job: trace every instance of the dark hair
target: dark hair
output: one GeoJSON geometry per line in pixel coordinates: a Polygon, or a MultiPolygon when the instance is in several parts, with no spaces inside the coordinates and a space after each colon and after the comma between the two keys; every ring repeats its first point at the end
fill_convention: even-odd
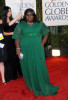
{"type": "Polygon", "coordinates": [[[24,13],[23,19],[20,21],[27,21],[26,19],[26,15],[29,11],[34,17],[33,23],[34,22],[39,22],[35,13],[33,9],[29,8],[30,9],[26,9],[24,13]]]}
{"type": "MultiPolygon", "coordinates": [[[[9,9],[12,9],[10,7],[6,6],[3,8],[3,12],[2,19],[3,23],[7,22],[7,14],[9,9]]],[[[10,17],[10,20],[12,20],[12,14],[10,17]]]]}

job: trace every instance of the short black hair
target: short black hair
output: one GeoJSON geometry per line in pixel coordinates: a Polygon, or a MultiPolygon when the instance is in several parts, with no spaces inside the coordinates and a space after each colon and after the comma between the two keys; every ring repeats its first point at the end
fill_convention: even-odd
{"type": "Polygon", "coordinates": [[[20,21],[27,21],[26,19],[26,15],[29,11],[34,17],[33,23],[34,22],[39,22],[36,14],[35,15],[35,11],[33,9],[29,8],[30,9],[26,9],[24,13],[23,19],[20,21]]]}

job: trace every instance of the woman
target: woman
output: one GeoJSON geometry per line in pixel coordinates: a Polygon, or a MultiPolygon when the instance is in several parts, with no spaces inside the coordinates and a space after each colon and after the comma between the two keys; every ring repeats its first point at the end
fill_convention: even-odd
{"type": "Polygon", "coordinates": [[[0,23],[0,69],[2,82],[4,84],[6,84],[5,77],[4,73],[5,73],[4,67],[4,63],[7,59],[7,56],[5,52],[2,51],[5,50],[4,40],[4,38],[2,34],[3,32],[2,23],[0,23]],[[3,45],[4,47],[2,47],[3,45]]]}
{"type": "Polygon", "coordinates": [[[17,78],[17,65],[15,52],[17,52],[15,50],[14,39],[12,39],[13,32],[15,27],[15,22],[21,18],[21,13],[17,14],[19,15],[17,16],[13,19],[12,18],[11,8],[7,6],[6,5],[3,9],[3,15],[2,19],[3,21],[3,25],[4,35],[5,41],[7,52],[7,61],[5,63],[5,75],[6,81],[9,81],[17,78]]]}
{"type": "Polygon", "coordinates": [[[46,42],[48,35],[49,30],[47,26],[42,22],[38,22],[37,18],[35,14],[34,10],[30,9],[27,9],[24,14],[23,20],[17,25],[14,31],[14,33],[12,37],[12,38],[17,40],[15,40],[16,48],[17,55],[20,55],[21,51],[23,54],[23,59],[21,60],[20,61],[22,71],[26,84],[32,92],[33,90],[35,95],[35,96],[44,95],[44,96],[49,95],[53,95],[53,96],[57,93],[58,87],[59,86],[55,86],[51,84],[50,85],[50,81],[46,65],[45,61],[44,50],[44,45],[46,42]]]}

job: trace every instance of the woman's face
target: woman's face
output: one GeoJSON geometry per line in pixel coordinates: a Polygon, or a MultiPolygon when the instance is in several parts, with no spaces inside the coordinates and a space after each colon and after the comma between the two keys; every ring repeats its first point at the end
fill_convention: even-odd
{"type": "Polygon", "coordinates": [[[27,22],[33,22],[34,18],[34,16],[30,13],[32,12],[27,12],[26,17],[27,22]]]}
{"type": "Polygon", "coordinates": [[[11,9],[9,9],[7,15],[7,17],[11,17],[11,9]]]}

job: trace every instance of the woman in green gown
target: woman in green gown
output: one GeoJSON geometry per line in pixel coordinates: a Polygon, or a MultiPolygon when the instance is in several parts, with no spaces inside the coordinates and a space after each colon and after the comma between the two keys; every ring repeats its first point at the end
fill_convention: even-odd
{"type": "Polygon", "coordinates": [[[50,81],[46,65],[45,61],[44,46],[45,43],[47,39],[49,30],[47,26],[42,22],[40,22],[38,21],[35,13],[33,9],[29,9],[25,10],[24,16],[22,21],[17,25],[14,31],[14,33],[12,37],[13,39],[17,39],[15,41],[16,47],[16,51],[18,56],[22,51],[23,55],[23,59],[21,60],[20,61],[22,71],[26,85],[28,86],[31,91],[34,91],[35,96],[43,95],[44,96],[50,95],[54,96],[57,92],[58,90],[58,86],[55,86],[51,84],[50,85],[50,81]]]}

